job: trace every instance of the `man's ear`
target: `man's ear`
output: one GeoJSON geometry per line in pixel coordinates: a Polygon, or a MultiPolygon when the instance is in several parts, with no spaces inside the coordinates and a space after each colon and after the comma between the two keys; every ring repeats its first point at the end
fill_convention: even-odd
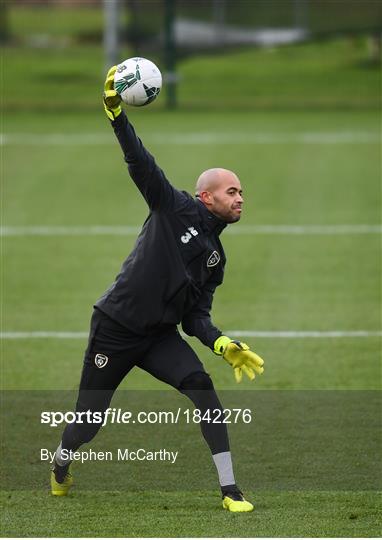
{"type": "Polygon", "coordinates": [[[202,191],[199,195],[199,199],[206,205],[211,205],[213,201],[213,197],[211,192],[207,191],[202,191]]]}

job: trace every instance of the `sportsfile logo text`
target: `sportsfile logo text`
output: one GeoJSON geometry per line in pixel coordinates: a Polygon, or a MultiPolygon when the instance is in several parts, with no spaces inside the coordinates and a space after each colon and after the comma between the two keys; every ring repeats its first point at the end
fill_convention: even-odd
{"type": "Polygon", "coordinates": [[[233,409],[208,409],[203,412],[199,409],[183,409],[179,408],[175,411],[139,411],[137,414],[130,411],[124,411],[120,408],[108,408],[105,412],[101,411],[68,411],[64,412],[60,411],[43,411],[41,414],[41,424],[47,424],[51,427],[56,427],[64,423],[68,424],[77,423],[91,423],[104,425],[108,424],[176,424],[182,421],[189,423],[198,423],[202,422],[215,423],[224,423],[226,424],[242,422],[246,424],[251,423],[253,415],[251,409],[231,408],[233,409]]]}

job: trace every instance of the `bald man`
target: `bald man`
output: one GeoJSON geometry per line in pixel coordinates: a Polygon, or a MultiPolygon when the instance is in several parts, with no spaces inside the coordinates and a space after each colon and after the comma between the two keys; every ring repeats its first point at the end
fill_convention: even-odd
{"type": "MultiPolygon", "coordinates": [[[[201,431],[210,449],[217,471],[222,494],[223,508],[233,512],[247,512],[253,510],[253,505],[245,499],[235,481],[226,424],[213,421],[222,408],[211,379],[197,355],[179,333],[177,325],[181,324],[185,333],[194,336],[232,366],[237,382],[241,380],[243,371],[250,379],[263,371],[263,361],[244,344],[230,339],[212,324],[210,313],[215,289],[222,283],[226,259],[219,235],[228,224],[237,222],[241,216],[243,201],[241,184],[235,173],[220,167],[203,171],[196,183],[196,198],[173,187],[141,142],[120,106],[120,100],[112,86],[114,71],[112,67],[106,80],[104,100],[105,110],[120,144],[131,178],[147,203],[149,213],[132,251],[123,264],[119,274],[106,292],[95,304],[91,323],[88,347],[85,354],[76,411],[105,412],[117,387],[133,367],[137,366],[186,395],[201,412],[202,417],[209,412],[211,421],[201,421],[201,431]]],[[[51,481],[52,495],[66,495],[72,483],[70,468],[70,451],[74,452],[84,443],[90,442],[99,430],[101,424],[84,422],[67,425],[56,452],[51,481]]]]}
{"type": "Polygon", "coordinates": [[[196,189],[196,197],[200,199],[209,211],[227,224],[236,222],[240,219],[243,201],[241,184],[236,174],[231,171],[221,168],[215,168],[204,171],[197,180],[196,189]]]}

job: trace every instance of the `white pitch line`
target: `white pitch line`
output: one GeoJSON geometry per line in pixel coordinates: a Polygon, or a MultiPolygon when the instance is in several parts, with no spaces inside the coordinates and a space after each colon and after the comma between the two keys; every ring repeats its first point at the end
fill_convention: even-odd
{"type": "MultiPolygon", "coordinates": [[[[258,144],[262,145],[283,144],[361,144],[379,143],[381,139],[379,132],[373,131],[336,131],[334,132],[266,133],[224,132],[144,132],[140,134],[145,143],[151,144],[192,145],[223,144],[237,145],[246,144],[258,144]]],[[[100,132],[80,133],[0,133],[0,146],[49,146],[108,145],[115,145],[116,141],[112,133],[100,132]]]]}
{"type": "Polygon", "coordinates": [[[33,339],[83,339],[87,338],[89,334],[86,332],[65,332],[43,331],[32,331],[30,332],[0,332],[0,339],[12,340],[33,339]]]}
{"type": "MultiPolygon", "coordinates": [[[[353,225],[349,224],[335,225],[236,225],[227,228],[224,233],[230,235],[337,235],[382,234],[382,225],[374,224],[363,224],[353,225]]],[[[110,226],[95,225],[91,226],[5,226],[0,228],[0,237],[27,236],[136,236],[141,230],[141,226],[110,226]]]]}
{"type": "Polygon", "coordinates": [[[382,337],[382,331],[369,331],[365,330],[349,331],[270,331],[232,330],[227,330],[226,333],[228,336],[237,337],[273,338],[303,339],[308,338],[357,338],[378,337],[382,337]]]}
{"type": "Polygon", "coordinates": [[[103,226],[99,225],[89,226],[38,226],[4,226],[0,228],[0,236],[4,237],[13,236],[104,236],[135,236],[141,231],[142,227],[138,226],[103,226]]]}
{"type": "MultiPolygon", "coordinates": [[[[246,330],[226,330],[226,334],[233,337],[244,337],[280,339],[298,339],[321,338],[359,338],[382,337],[382,331],[370,331],[366,330],[346,331],[268,331],[246,330]]],[[[33,331],[29,332],[0,332],[0,339],[7,340],[36,339],[85,339],[89,336],[87,332],[65,332],[43,331],[33,331]]]]}
{"type": "Polygon", "coordinates": [[[355,225],[347,224],[340,224],[338,225],[236,225],[226,229],[225,233],[234,235],[257,234],[271,234],[294,235],[340,235],[363,234],[382,234],[382,225],[362,224],[355,225]]]}

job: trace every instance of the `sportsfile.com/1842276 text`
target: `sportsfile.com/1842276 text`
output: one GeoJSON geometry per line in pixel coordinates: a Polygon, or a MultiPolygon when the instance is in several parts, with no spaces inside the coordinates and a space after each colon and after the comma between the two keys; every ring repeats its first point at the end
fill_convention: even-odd
{"type": "Polygon", "coordinates": [[[64,412],[60,411],[43,411],[41,414],[41,424],[47,424],[51,427],[55,427],[64,423],[91,423],[104,425],[109,424],[176,424],[181,422],[198,424],[202,422],[215,423],[236,424],[240,422],[247,424],[251,422],[253,418],[253,414],[252,410],[248,408],[244,409],[240,408],[208,409],[204,412],[199,409],[183,409],[180,407],[173,411],[144,411],[134,412],[117,408],[108,408],[105,412],[101,411],[84,411],[78,412],[68,411],[64,412]]]}

